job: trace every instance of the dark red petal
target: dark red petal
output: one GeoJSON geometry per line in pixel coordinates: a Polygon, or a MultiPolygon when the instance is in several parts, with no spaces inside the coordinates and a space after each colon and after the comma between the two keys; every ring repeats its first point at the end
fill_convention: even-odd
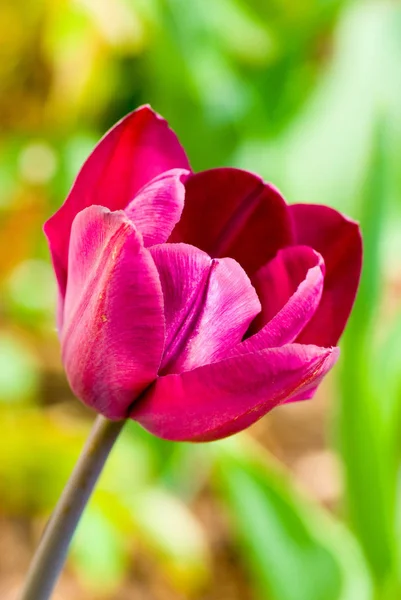
{"type": "Polygon", "coordinates": [[[294,221],[297,243],[310,246],[322,255],[325,263],[326,271],[322,298],[315,314],[296,340],[300,343],[310,343],[325,346],[336,345],[344,329],[354,302],[359,282],[362,262],[362,242],[360,230],[357,223],[331,208],[320,205],[297,204],[289,207],[294,221]]]}
{"type": "Polygon", "coordinates": [[[127,115],[110,130],[105,135],[97,145],[82,167],[64,204],[45,224],[45,232],[48,239],[60,290],[60,296],[64,297],[67,278],[68,250],[71,226],[76,214],[90,205],[101,205],[113,210],[124,209],[139,190],[152,179],[165,171],[175,168],[190,169],[188,160],[176,136],[168,126],[167,122],[148,106],[143,106],[127,115]]]}
{"type": "Polygon", "coordinates": [[[230,168],[220,168],[199,173],[192,176],[186,182],[186,199],[181,219],[174,229],[169,241],[174,242],[184,242],[198,247],[213,257],[229,256],[237,260],[250,276],[274,256],[279,249],[293,243],[292,225],[287,205],[277,190],[271,185],[263,182],[261,178],[249,172],[230,168]]]}

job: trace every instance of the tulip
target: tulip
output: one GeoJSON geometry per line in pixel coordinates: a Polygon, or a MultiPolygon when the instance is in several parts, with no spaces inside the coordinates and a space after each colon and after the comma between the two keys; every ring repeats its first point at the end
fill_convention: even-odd
{"type": "Polygon", "coordinates": [[[134,419],[155,435],[171,440],[208,441],[225,437],[244,429],[279,404],[309,399],[338,356],[336,345],[349,317],[360,278],[362,247],[358,225],[331,208],[301,204],[288,206],[276,188],[249,172],[225,167],[193,174],[184,151],[165,121],[146,105],[126,116],[103,137],[83,166],[63,206],[47,221],[45,228],[58,285],[58,330],[67,377],[76,396],[99,413],[86,445],[52,515],[28,572],[21,600],[48,600],[64,563],[73,533],[111,450],[128,418],[134,419]]]}
{"type": "Polygon", "coordinates": [[[179,141],[166,122],[146,105],[126,116],[105,135],[84,164],[63,206],[50,218],[45,227],[58,284],[58,325],[63,361],[71,388],[78,398],[110,420],[134,419],[155,435],[172,440],[208,441],[224,437],[246,428],[277,405],[311,398],[318,385],[338,357],[337,343],[351,311],[360,278],[362,247],[358,224],[331,208],[319,205],[298,204],[288,206],[276,188],[251,172],[230,168],[219,168],[194,174],[179,141]]]}

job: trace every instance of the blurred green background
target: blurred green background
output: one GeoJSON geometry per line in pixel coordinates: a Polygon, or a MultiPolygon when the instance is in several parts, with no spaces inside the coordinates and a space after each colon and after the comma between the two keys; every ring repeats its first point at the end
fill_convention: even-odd
{"type": "Polygon", "coordinates": [[[358,302],[342,346],[342,358],[313,401],[277,409],[245,433],[211,445],[171,444],[155,439],[131,423],[117,445],[75,538],[69,561],[55,595],[56,600],[140,600],[398,600],[401,596],[400,446],[401,362],[401,4],[395,1],[281,0],[16,0],[0,2],[0,598],[15,598],[39,535],[77,457],[94,416],[70,395],[61,366],[54,324],[55,286],[42,229],[43,222],[62,202],[82,161],[105,130],[138,104],[149,102],[169,120],[185,147],[195,170],[222,165],[234,165],[256,171],[276,184],[290,202],[328,203],[361,221],[365,237],[365,264],[358,302]]]}

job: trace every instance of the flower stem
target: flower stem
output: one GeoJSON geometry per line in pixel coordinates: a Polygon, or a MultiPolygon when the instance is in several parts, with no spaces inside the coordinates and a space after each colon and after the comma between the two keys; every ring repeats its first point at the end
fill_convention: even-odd
{"type": "Polygon", "coordinates": [[[82,513],[94,488],[109,454],[118,436],[124,425],[125,421],[110,421],[98,415],[86,444],[71,476],[64,490],[45,530],[29,570],[24,589],[19,600],[48,600],[52,592],[64,564],[70,542],[82,513]]]}

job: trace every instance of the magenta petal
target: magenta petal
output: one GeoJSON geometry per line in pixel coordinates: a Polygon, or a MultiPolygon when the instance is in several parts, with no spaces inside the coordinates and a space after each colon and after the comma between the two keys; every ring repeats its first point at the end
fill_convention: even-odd
{"type": "Polygon", "coordinates": [[[256,293],[243,269],[232,259],[212,259],[205,253],[194,247],[184,244],[167,244],[153,247],[150,250],[160,276],[164,297],[166,329],[166,342],[160,373],[177,373],[218,359],[241,340],[248,328],[251,321],[260,310],[260,304],[256,293]]]}
{"type": "Polygon", "coordinates": [[[142,234],[145,247],[163,243],[167,240],[176,224],[179,220],[184,206],[185,192],[184,184],[190,171],[175,169],[161,174],[150,182],[139,192],[125,209],[125,213],[134,223],[137,228],[142,234]]]}
{"type": "Polygon", "coordinates": [[[317,385],[322,378],[335,363],[338,353],[337,349],[328,349],[295,344],[279,348],[263,350],[255,353],[231,358],[215,363],[203,366],[191,371],[175,375],[169,375],[159,378],[148,392],[134,407],[130,416],[151,432],[160,437],[173,440],[208,441],[228,436],[249,426],[277,405],[285,402],[317,385]]]}
{"type": "Polygon", "coordinates": [[[124,418],[130,406],[142,391],[155,379],[162,355],[164,340],[163,296],[157,271],[150,253],[143,246],[141,236],[122,211],[114,213],[100,206],[92,206],[78,214],[72,226],[69,256],[69,274],[64,313],[64,322],[61,338],[63,361],[72,390],[84,402],[106,417],[113,419],[124,418]]]}
{"type": "Polygon", "coordinates": [[[276,257],[256,273],[252,280],[262,305],[262,311],[253,322],[249,331],[251,336],[235,348],[229,355],[243,354],[271,347],[276,347],[293,342],[311,319],[318,308],[322,294],[324,279],[324,264],[321,256],[309,247],[303,246],[292,246],[279,251],[276,257]]]}
{"type": "Polygon", "coordinates": [[[250,276],[272,258],[280,248],[293,243],[292,225],[287,205],[279,193],[272,185],[264,183],[261,178],[249,172],[231,168],[220,168],[198,173],[190,177],[186,183],[186,201],[182,216],[169,241],[174,242],[185,242],[198,247],[213,257],[229,256],[237,260],[250,276]]]}
{"type": "Polygon", "coordinates": [[[354,302],[360,278],[362,258],[362,240],[358,224],[335,210],[326,206],[297,204],[290,207],[291,212],[295,225],[297,243],[307,245],[312,247],[323,256],[326,270],[323,293],[319,307],[310,322],[300,334],[296,341],[302,343],[309,343],[327,346],[336,344],[344,329],[354,302]]]}
{"type": "Polygon", "coordinates": [[[175,168],[190,169],[188,160],[176,136],[165,121],[148,106],[144,106],[129,114],[108,131],[85,162],[64,204],[45,224],[45,232],[48,238],[53,262],[57,277],[61,295],[64,296],[67,279],[68,248],[71,225],[78,212],[91,205],[101,205],[114,210],[125,208],[143,186],[155,177],[165,171],[175,168]]]}

